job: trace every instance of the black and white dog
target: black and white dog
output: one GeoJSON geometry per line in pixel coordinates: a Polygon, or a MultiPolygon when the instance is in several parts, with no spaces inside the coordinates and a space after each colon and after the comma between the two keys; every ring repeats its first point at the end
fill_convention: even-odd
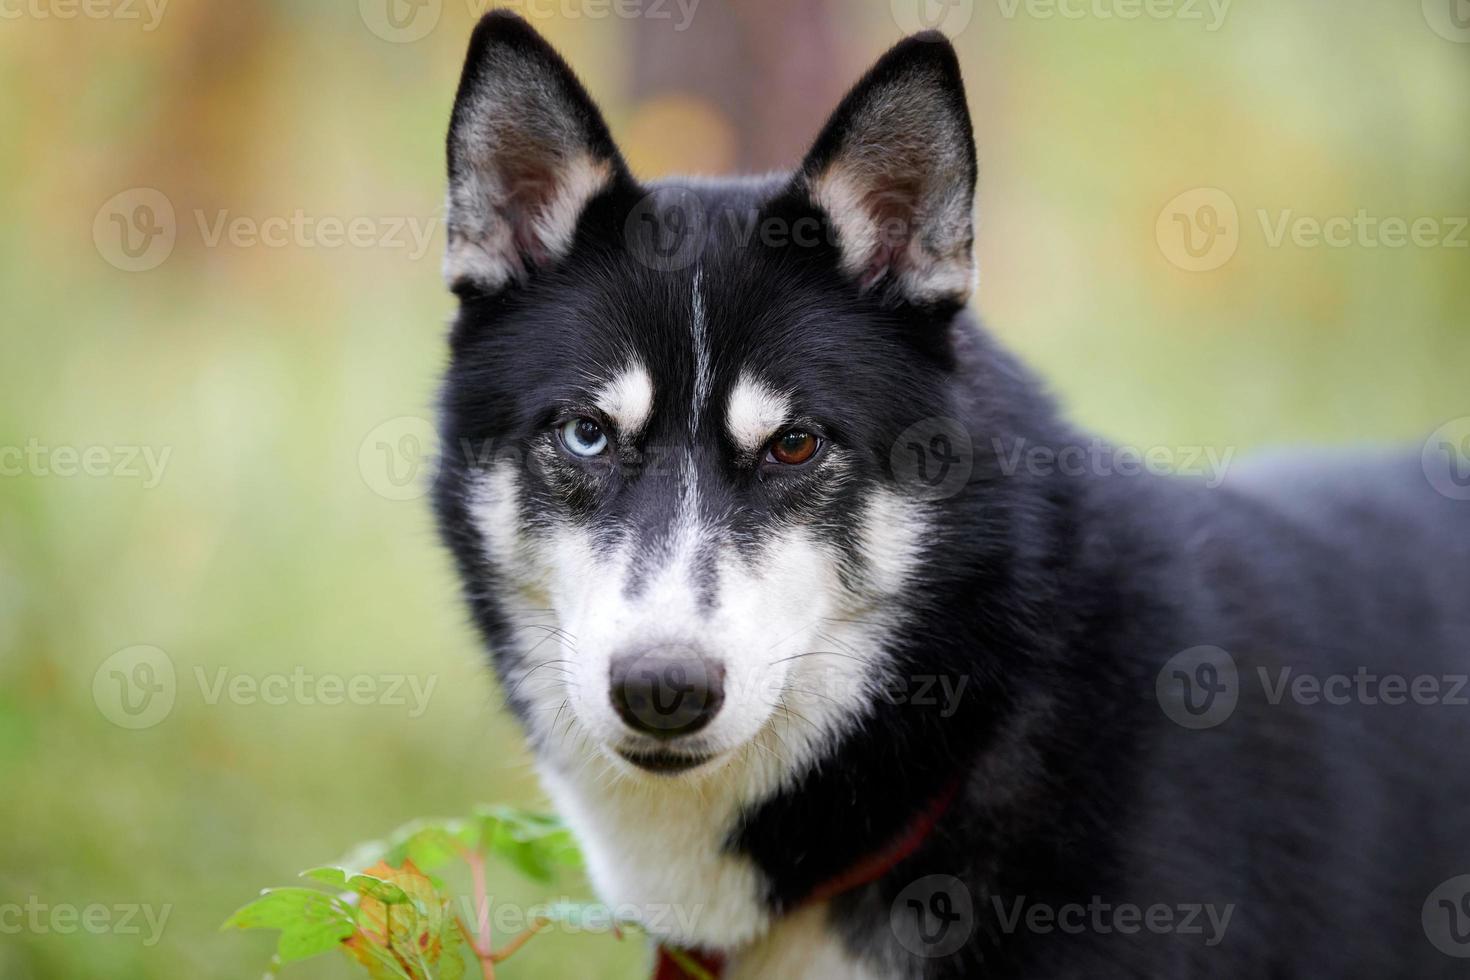
{"type": "Polygon", "coordinates": [[[1079,468],[1035,465],[1096,444],[1061,418],[1039,383],[964,312],[975,278],[972,250],[976,158],[956,54],[940,35],[915,36],[890,50],[846,98],[795,173],[756,179],[640,184],[630,174],[598,110],[566,64],[523,20],[492,13],[475,30],[449,130],[448,280],[461,302],[441,409],[444,458],[435,494],[438,518],[513,709],[526,726],[546,788],[579,837],[602,900],[637,912],[662,943],[660,974],[765,977],[1290,978],[1460,975],[1470,946],[1470,710],[1470,504],[1434,491],[1417,456],[1296,460],[1240,468],[1221,487],[1130,469],[1106,454],[1079,468]]]}

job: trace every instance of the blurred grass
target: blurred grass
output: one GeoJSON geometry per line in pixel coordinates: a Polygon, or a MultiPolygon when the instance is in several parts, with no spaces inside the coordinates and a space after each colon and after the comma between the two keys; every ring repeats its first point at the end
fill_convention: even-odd
{"type": "MultiPolygon", "coordinates": [[[[377,495],[358,463],[363,439],[389,419],[428,415],[450,303],[437,278],[439,239],[422,259],[384,248],[205,248],[192,214],[436,217],[440,205],[442,134],[470,16],[451,2],[437,30],[414,44],[389,44],[365,29],[354,3],[220,5],[174,0],[156,32],[123,22],[24,18],[0,23],[0,352],[0,446],[147,446],[173,453],[156,489],[127,478],[0,477],[0,903],[172,905],[161,943],[145,948],[136,936],[21,932],[0,941],[0,977],[252,977],[271,939],[215,931],[252,894],[417,815],[466,813],[476,801],[538,798],[516,727],[503,717],[422,502],[377,495]],[[414,675],[437,681],[427,713],[411,719],[405,706],[206,704],[192,672],[414,675]],[[90,234],[100,204],[135,185],[162,189],[180,212],[179,245],[158,270],[126,274],[103,261],[90,234]],[[136,732],[114,726],[92,701],[92,676],[111,653],[138,643],[162,647],[179,669],[178,704],[159,726],[136,732]]],[[[1470,251],[1267,248],[1255,211],[1413,217],[1470,215],[1469,48],[1433,34],[1413,4],[1237,4],[1218,33],[1187,22],[1009,19],[984,2],[959,42],[967,66],[982,156],[980,309],[990,324],[1048,375],[1078,420],[1135,445],[1250,447],[1286,441],[1418,440],[1445,420],[1470,413],[1470,251]],[[1169,264],[1153,234],[1165,202],[1201,185],[1225,189],[1241,208],[1243,240],[1235,259],[1214,273],[1186,273],[1169,264]]],[[[709,161],[711,149],[680,137],[691,128],[725,140],[730,129],[672,93],[649,113],[628,99],[629,40],[639,23],[540,20],[602,98],[633,159],[678,171],[709,161]]],[[[643,955],[634,942],[549,936],[504,971],[507,976],[636,977],[643,955]]],[[[839,11],[842,61],[853,74],[898,33],[884,2],[839,11]]],[[[548,898],[507,872],[496,894],[515,903],[548,898]]],[[[327,961],[286,976],[348,976],[327,961]]],[[[830,105],[809,105],[813,131],[830,105]]]]}

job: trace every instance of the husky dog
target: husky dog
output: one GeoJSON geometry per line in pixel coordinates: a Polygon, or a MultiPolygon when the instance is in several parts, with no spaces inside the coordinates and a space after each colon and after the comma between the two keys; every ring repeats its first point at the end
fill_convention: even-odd
{"type": "Polygon", "coordinates": [[[940,34],[900,42],[854,87],[794,172],[762,178],[639,183],[573,71],[522,19],[496,12],[475,29],[448,133],[447,280],[460,301],[442,399],[437,516],[511,707],[525,726],[546,789],[582,842],[594,888],[613,909],[634,911],[660,944],[660,976],[926,978],[1426,977],[1460,975],[1470,935],[1470,690],[1470,505],[1432,488],[1418,457],[1297,458],[1237,469],[1221,486],[1148,472],[1064,421],[1037,381],[965,312],[976,279],[972,246],[976,154],[956,53],[940,34]]]}

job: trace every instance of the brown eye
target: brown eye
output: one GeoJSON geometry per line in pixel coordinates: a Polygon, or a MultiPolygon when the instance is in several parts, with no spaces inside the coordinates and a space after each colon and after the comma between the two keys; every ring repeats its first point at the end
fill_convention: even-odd
{"type": "Polygon", "coordinates": [[[788,465],[800,465],[812,459],[821,444],[819,438],[811,433],[794,429],[779,436],[771,446],[768,457],[778,463],[788,465]]]}

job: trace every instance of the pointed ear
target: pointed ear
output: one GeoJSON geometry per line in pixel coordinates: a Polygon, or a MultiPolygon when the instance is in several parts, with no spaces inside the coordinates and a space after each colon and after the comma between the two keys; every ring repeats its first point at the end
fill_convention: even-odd
{"type": "Polygon", "coordinates": [[[887,53],[842,102],[804,162],[798,180],[811,200],[825,213],[836,233],[842,268],[865,289],[877,289],[897,301],[923,305],[967,302],[975,284],[973,202],[977,172],[973,134],[956,53],[944,35],[932,32],[908,38],[887,53]]]}
{"type": "Polygon", "coordinates": [[[451,288],[496,292],[513,283],[524,281],[535,269],[563,257],[570,248],[580,216],[590,201],[628,173],[599,111],[564,60],[521,17],[502,11],[483,16],[473,33],[452,116],[448,142],[449,185],[446,220],[448,244],[443,273],[451,288]]]}

